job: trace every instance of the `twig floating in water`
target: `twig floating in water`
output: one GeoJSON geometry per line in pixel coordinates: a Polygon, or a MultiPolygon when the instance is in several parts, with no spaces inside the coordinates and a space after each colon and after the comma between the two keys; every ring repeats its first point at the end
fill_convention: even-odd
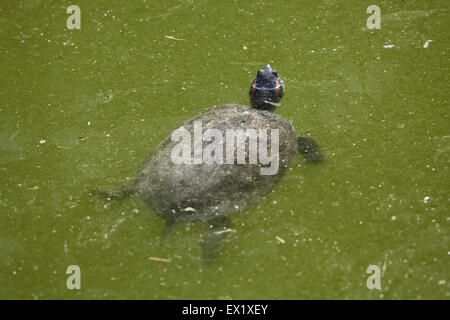
{"type": "Polygon", "coordinates": [[[279,242],[283,244],[287,242],[286,241],[278,236],[276,236],[276,238],[279,242]]]}
{"type": "Polygon", "coordinates": [[[430,44],[433,40],[426,40],[426,41],[423,46],[423,48],[428,48],[430,44]]]}
{"type": "Polygon", "coordinates": [[[173,40],[184,41],[185,41],[185,39],[177,38],[174,37],[169,35],[165,35],[165,38],[173,40]]]}
{"type": "Polygon", "coordinates": [[[149,260],[161,262],[165,262],[167,263],[171,261],[168,259],[156,257],[150,257],[149,260]]]}

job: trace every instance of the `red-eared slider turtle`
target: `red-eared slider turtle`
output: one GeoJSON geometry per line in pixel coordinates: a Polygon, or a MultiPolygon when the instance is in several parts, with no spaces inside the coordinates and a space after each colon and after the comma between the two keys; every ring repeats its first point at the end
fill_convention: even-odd
{"type": "Polygon", "coordinates": [[[249,93],[252,107],[236,104],[225,104],[205,111],[185,122],[157,147],[148,157],[139,171],[133,185],[128,187],[105,192],[108,196],[117,198],[136,193],[145,201],[147,205],[165,219],[166,233],[175,222],[201,220],[208,221],[211,227],[202,242],[202,255],[205,260],[212,260],[217,253],[219,242],[230,231],[228,217],[236,212],[245,210],[274,188],[298,150],[307,162],[321,161],[322,157],[318,144],[308,137],[298,135],[289,122],[273,112],[284,93],[283,82],[269,64],[259,71],[251,84],[249,93]]]}

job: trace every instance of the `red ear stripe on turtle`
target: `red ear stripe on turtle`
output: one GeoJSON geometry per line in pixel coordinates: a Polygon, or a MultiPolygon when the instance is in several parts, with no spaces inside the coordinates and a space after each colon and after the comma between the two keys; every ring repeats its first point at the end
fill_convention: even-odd
{"type": "Polygon", "coordinates": [[[280,84],[279,80],[277,80],[275,92],[275,95],[279,95],[278,94],[280,90],[280,84]]]}
{"type": "Polygon", "coordinates": [[[255,92],[256,88],[255,90],[256,84],[256,79],[254,79],[252,83],[252,93],[256,93],[255,92]]]}

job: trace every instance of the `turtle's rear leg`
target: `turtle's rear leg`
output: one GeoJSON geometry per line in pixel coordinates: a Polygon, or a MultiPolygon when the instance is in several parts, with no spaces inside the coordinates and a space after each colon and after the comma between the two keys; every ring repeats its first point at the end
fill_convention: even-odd
{"type": "Polygon", "coordinates": [[[133,184],[134,185],[130,185],[112,188],[106,189],[99,188],[93,190],[93,193],[107,198],[116,199],[121,199],[130,196],[134,194],[137,194],[136,186],[133,184]]]}
{"type": "Polygon", "coordinates": [[[231,224],[229,219],[226,217],[219,217],[210,221],[210,230],[205,233],[203,238],[201,241],[202,257],[203,263],[210,263],[215,260],[220,249],[220,245],[225,238],[229,233],[233,231],[230,227],[231,224]]]}
{"type": "Polygon", "coordinates": [[[298,140],[298,145],[299,151],[302,155],[305,162],[320,162],[323,158],[320,148],[316,141],[309,137],[303,136],[299,136],[297,140],[298,140]]]}

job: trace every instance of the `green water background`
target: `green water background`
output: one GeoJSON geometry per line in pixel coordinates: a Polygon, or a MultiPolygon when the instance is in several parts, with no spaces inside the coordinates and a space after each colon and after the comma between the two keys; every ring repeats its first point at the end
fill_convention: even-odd
{"type": "Polygon", "coordinates": [[[0,298],[31,299],[129,298],[162,299],[407,299],[450,298],[449,199],[449,47],[449,0],[417,1],[316,1],[85,1],[28,1],[3,1],[0,5],[0,180],[0,298]],[[88,194],[93,187],[125,184],[132,179],[149,152],[185,120],[211,106],[226,103],[248,104],[248,87],[257,70],[269,62],[285,82],[285,96],[277,113],[290,120],[296,129],[317,139],[327,159],[319,165],[306,165],[298,155],[276,189],[250,210],[232,217],[234,233],[229,236],[217,260],[209,266],[202,264],[198,242],[206,223],[179,224],[166,240],[161,242],[162,220],[137,197],[112,202],[88,194]],[[81,30],[66,29],[67,7],[76,3],[81,9],[81,30]],[[381,8],[381,30],[368,30],[366,8],[374,3],[381,8]],[[380,266],[382,290],[369,290],[366,285],[368,265],[380,266]],[[81,290],[67,290],[67,266],[78,265],[81,270],[81,290]],[[152,261],[149,257],[166,258],[171,262],[152,261]],[[422,46],[431,39],[428,49],[422,46]]]}

